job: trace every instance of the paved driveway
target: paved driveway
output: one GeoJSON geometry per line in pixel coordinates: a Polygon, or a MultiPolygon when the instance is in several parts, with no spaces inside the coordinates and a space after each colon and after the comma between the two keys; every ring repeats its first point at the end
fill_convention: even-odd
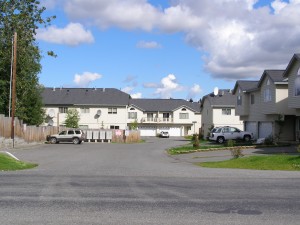
{"type": "Polygon", "coordinates": [[[165,139],[149,138],[146,143],[138,144],[103,144],[85,143],[81,145],[64,144],[54,145],[45,145],[29,149],[12,151],[16,156],[23,160],[36,162],[40,164],[37,169],[14,172],[0,172],[0,224],[40,224],[131,224],[203,224],[207,225],[212,224],[281,224],[298,225],[300,220],[300,199],[299,195],[300,173],[296,172],[233,170],[212,169],[197,167],[190,163],[169,157],[164,150],[172,146],[184,144],[184,139],[165,139]]]}

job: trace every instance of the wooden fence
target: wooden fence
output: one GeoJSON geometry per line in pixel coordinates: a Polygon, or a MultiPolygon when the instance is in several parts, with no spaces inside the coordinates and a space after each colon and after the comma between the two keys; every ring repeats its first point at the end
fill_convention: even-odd
{"type": "MultiPolygon", "coordinates": [[[[49,135],[53,134],[58,133],[59,129],[59,127],[46,126],[39,126],[41,127],[33,126],[28,126],[22,122],[22,121],[17,118],[15,118],[14,127],[14,136],[23,139],[27,142],[42,142],[46,140],[46,136],[49,135]]],[[[0,137],[9,138],[11,138],[11,118],[9,117],[5,117],[4,115],[0,115],[0,137]]]]}
{"type": "MultiPolygon", "coordinates": [[[[65,127],[45,126],[39,126],[41,127],[33,126],[28,126],[21,121],[17,118],[15,118],[14,132],[14,136],[22,139],[27,142],[42,142],[46,141],[46,136],[48,135],[57,134],[60,130],[66,129],[65,127]]],[[[132,131],[116,130],[112,130],[112,136],[111,141],[120,143],[122,142],[131,143],[135,143],[140,141],[140,135],[139,131],[132,131]]],[[[0,114],[0,137],[11,138],[11,118],[0,114]]],[[[92,130],[84,130],[85,134],[89,131],[94,131],[92,130]]],[[[91,138],[93,142],[99,138],[91,138]]]]}

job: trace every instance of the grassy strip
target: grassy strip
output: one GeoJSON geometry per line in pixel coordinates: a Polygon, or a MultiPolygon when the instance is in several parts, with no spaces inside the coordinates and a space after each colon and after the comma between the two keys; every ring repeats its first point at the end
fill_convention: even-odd
{"type": "Polygon", "coordinates": [[[39,164],[28,163],[16,160],[7,155],[0,153],[0,171],[12,171],[19,170],[30,169],[35,167],[39,164]]]}
{"type": "Polygon", "coordinates": [[[286,144],[268,145],[256,145],[249,143],[238,143],[233,147],[229,147],[223,144],[223,145],[217,144],[219,145],[206,144],[209,142],[204,142],[202,146],[200,142],[200,146],[196,148],[191,144],[186,145],[177,147],[171,148],[167,150],[168,154],[173,155],[181,154],[185,154],[197,152],[206,151],[226,150],[229,150],[235,147],[241,147],[241,149],[260,148],[277,147],[281,147],[290,146],[290,144],[286,144]]]}
{"type": "Polygon", "coordinates": [[[197,163],[195,164],[203,167],[216,168],[231,168],[242,169],[265,170],[277,170],[296,171],[300,171],[300,156],[277,155],[272,155],[270,156],[252,156],[218,162],[207,162],[197,163]]]}

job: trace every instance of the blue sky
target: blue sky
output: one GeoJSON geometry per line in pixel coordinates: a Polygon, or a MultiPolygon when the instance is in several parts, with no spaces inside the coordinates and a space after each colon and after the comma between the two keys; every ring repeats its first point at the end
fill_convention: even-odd
{"type": "Polygon", "coordinates": [[[203,96],[213,91],[214,87],[233,89],[236,79],[259,79],[264,69],[284,69],[292,55],[300,52],[300,0],[283,1],[279,0],[270,1],[242,0],[160,0],[48,0],[42,2],[47,8],[46,15],[56,15],[57,17],[47,29],[39,29],[37,39],[44,56],[41,62],[43,67],[40,77],[40,83],[47,87],[100,87],[121,89],[136,98],[177,98],[198,100],[203,96]],[[46,55],[48,50],[53,50],[58,56],[54,58],[46,55]]]}

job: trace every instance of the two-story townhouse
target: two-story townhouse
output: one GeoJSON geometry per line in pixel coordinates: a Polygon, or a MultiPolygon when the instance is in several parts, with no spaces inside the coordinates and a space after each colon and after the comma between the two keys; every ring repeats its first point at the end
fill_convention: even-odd
{"type": "Polygon", "coordinates": [[[45,88],[42,94],[42,97],[47,118],[46,119],[46,125],[52,125],[56,126],[63,125],[65,120],[68,109],[74,108],[79,112],[80,118],[79,124],[81,128],[90,129],[97,129],[101,128],[108,129],[125,129],[127,126],[127,107],[131,96],[115,88],[45,88]]]}
{"type": "Polygon", "coordinates": [[[128,108],[128,124],[136,122],[138,126],[141,136],[155,136],[162,131],[168,131],[171,136],[183,136],[190,135],[195,133],[199,133],[201,123],[200,104],[196,102],[190,102],[185,100],[179,99],[131,99],[130,104],[128,108]]]}
{"type": "Polygon", "coordinates": [[[203,97],[201,102],[202,128],[202,133],[205,137],[212,127],[225,126],[231,126],[236,127],[243,130],[243,121],[239,117],[235,115],[235,96],[233,96],[231,90],[227,89],[220,89],[217,94],[211,93],[203,97]]]}
{"type": "Polygon", "coordinates": [[[284,74],[284,78],[288,80],[288,107],[289,109],[293,109],[295,110],[295,114],[294,114],[296,117],[294,125],[292,126],[291,127],[293,131],[295,139],[293,140],[297,140],[300,141],[300,54],[294,54],[287,67],[284,74]]]}
{"type": "Polygon", "coordinates": [[[244,129],[251,132],[254,134],[254,138],[265,138],[271,136],[279,138],[282,140],[292,140],[292,135],[290,127],[293,123],[294,119],[294,110],[289,109],[287,108],[288,98],[288,82],[283,77],[284,70],[265,70],[259,81],[237,81],[234,88],[233,93],[236,97],[236,105],[237,109],[236,113],[244,122],[244,129]]]}

